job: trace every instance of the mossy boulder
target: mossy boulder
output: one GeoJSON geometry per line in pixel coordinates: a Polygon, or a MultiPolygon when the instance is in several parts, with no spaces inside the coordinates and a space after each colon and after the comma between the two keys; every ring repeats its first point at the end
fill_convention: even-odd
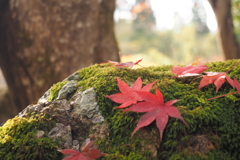
{"type": "MultiPolygon", "coordinates": [[[[27,160],[25,159],[55,160],[62,159],[63,155],[56,150],[70,148],[79,149],[79,145],[87,138],[94,134],[96,140],[95,145],[101,151],[110,154],[100,159],[119,160],[148,160],[153,159],[160,160],[182,160],[203,159],[222,160],[231,159],[236,160],[240,159],[240,94],[235,94],[207,101],[206,99],[236,91],[228,83],[224,83],[218,92],[213,84],[203,87],[200,91],[198,88],[201,78],[192,77],[174,78],[168,78],[175,76],[170,72],[171,66],[152,67],[135,69],[125,68],[118,69],[107,63],[105,64],[97,64],[81,69],[61,82],[54,84],[39,100],[38,104],[30,105],[16,117],[7,121],[0,129],[0,159],[9,160],[27,160]],[[159,140],[159,133],[156,127],[155,122],[141,129],[131,136],[139,118],[143,114],[132,112],[123,112],[122,109],[113,109],[119,105],[103,95],[109,95],[120,92],[117,85],[116,76],[131,86],[135,80],[140,76],[143,81],[143,86],[157,80],[158,80],[151,91],[153,94],[156,87],[162,92],[166,101],[177,99],[182,99],[174,105],[181,113],[188,125],[183,124],[181,120],[169,117],[169,121],[164,131],[162,141],[159,140]],[[57,136],[61,128],[63,128],[62,136],[57,136]]],[[[221,72],[227,71],[239,62],[236,60],[230,60],[225,62],[214,62],[205,64],[209,67],[208,71],[221,72]]],[[[240,79],[240,64],[227,74],[232,78],[240,79]]]]}

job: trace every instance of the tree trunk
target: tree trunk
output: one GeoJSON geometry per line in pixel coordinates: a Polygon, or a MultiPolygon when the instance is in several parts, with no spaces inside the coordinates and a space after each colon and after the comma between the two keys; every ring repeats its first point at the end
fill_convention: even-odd
{"type": "Polygon", "coordinates": [[[225,59],[239,59],[240,57],[240,48],[236,37],[234,33],[233,20],[231,12],[231,0],[209,0],[209,2],[211,5],[215,14],[217,20],[218,28],[218,39],[220,46],[220,51],[225,55],[225,59]]]}
{"type": "Polygon", "coordinates": [[[114,25],[113,14],[115,7],[115,1],[103,0],[77,0],[65,1],[53,0],[49,1],[45,0],[0,0],[0,66],[4,75],[14,102],[19,112],[30,103],[35,103],[40,96],[54,83],[61,80],[78,69],[85,67],[91,64],[103,62],[108,59],[110,60],[119,61],[118,48],[113,30],[114,25]]]}

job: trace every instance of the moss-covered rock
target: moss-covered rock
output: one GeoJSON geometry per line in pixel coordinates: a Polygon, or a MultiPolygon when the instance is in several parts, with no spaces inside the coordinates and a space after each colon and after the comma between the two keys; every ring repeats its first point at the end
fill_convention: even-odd
{"type": "MultiPolygon", "coordinates": [[[[107,64],[98,64],[82,69],[63,81],[56,84],[43,96],[39,102],[40,107],[30,107],[20,116],[8,121],[4,126],[0,127],[0,159],[10,160],[15,159],[61,159],[61,154],[56,150],[65,148],[60,145],[61,140],[53,140],[46,135],[55,125],[55,123],[60,123],[71,126],[73,140],[77,140],[80,144],[91,135],[95,135],[97,147],[102,151],[109,154],[101,159],[118,160],[140,160],[161,159],[178,160],[207,159],[220,160],[231,159],[235,160],[240,159],[240,98],[239,94],[235,94],[216,99],[209,101],[206,99],[236,91],[228,83],[224,83],[218,92],[213,84],[204,87],[200,90],[198,90],[199,83],[201,79],[195,77],[173,78],[168,78],[174,76],[170,71],[171,66],[152,67],[136,69],[132,69],[126,68],[118,69],[107,64]],[[112,109],[120,105],[103,96],[120,92],[117,85],[116,76],[130,85],[140,76],[144,85],[159,80],[150,92],[153,92],[157,86],[164,95],[165,101],[176,99],[182,99],[175,104],[189,126],[184,125],[179,119],[170,118],[163,135],[163,139],[160,143],[159,137],[159,133],[154,123],[141,129],[131,136],[139,118],[143,114],[132,112],[122,112],[122,109],[112,109]],[[81,101],[81,97],[89,88],[93,88],[96,94],[90,100],[98,103],[94,105],[91,115],[87,114],[75,113],[81,105],[75,104],[81,101]],[[67,90],[64,99],[58,99],[60,90],[70,81],[74,81],[74,89],[67,90]],[[40,138],[36,136],[38,129],[47,133],[40,138]],[[99,121],[94,121],[99,114],[101,113],[99,121]]],[[[209,67],[208,71],[225,72],[236,64],[239,60],[232,60],[223,62],[206,63],[209,67]]],[[[240,64],[228,73],[228,75],[240,81],[240,64]]],[[[87,104],[84,109],[80,112],[87,112],[87,104]]]]}
{"type": "Polygon", "coordinates": [[[48,117],[42,114],[33,114],[27,118],[16,117],[7,121],[2,128],[0,126],[0,159],[9,160],[22,160],[31,159],[33,160],[42,159],[56,160],[61,159],[62,155],[57,151],[58,147],[58,142],[51,139],[47,137],[37,137],[37,131],[40,130],[48,131],[53,125],[54,127],[54,122],[48,117]]]}

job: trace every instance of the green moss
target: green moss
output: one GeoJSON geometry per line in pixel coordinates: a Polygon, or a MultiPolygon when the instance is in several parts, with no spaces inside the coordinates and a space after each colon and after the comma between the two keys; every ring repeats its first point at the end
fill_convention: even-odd
{"type": "Polygon", "coordinates": [[[109,127],[111,128],[110,137],[98,143],[101,147],[100,149],[105,151],[106,153],[110,153],[110,156],[104,157],[102,158],[105,160],[117,159],[126,160],[148,160],[151,156],[153,154],[152,151],[148,150],[142,150],[141,146],[141,142],[143,142],[142,138],[141,138],[137,136],[133,136],[131,137],[132,132],[135,126],[138,117],[140,116],[135,113],[129,112],[123,112],[120,110],[112,117],[110,121],[115,123],[109,123],[109,127]],[[107,141],[107,146],[106,144],[107,141]]]}
{"type": "Polygon", "coordinates": [[[3,127],[0,127],[0,159],[9,160],[24,160],[29,159],[40,160],[44,159],[53,160],[57,160],[61,159],[62,155],[61,153],[57,151],[57,142],[55,142],[49,138],[45,136],[41,138],[36,137],[37,130],[42,130],[44,131],[50,129],[54,124],[50,119],[43,115],[35,115],[28,118],[24,118],[16,117],[6,122],[3,127]]]}
{"type": "Polygon", "coordinates": [[[55,84],[53,84],[53,85],[50,89],[50,94],[48,98],[48,101],[52,101],[57,98],[59,90],[69,81],[61,81],[63,82],[59,82],[55,84]]]}
{"type": "MultiPolygon", "coordinates": [[[[132,132],[136,126],[137,121],[141,114],[134,113],[128,114],[112,108],[120,105],[103,96],[120,92],[117,86],[116,77],[118,77],[130,85],[139,77],[142,78],[144,85],[158,79],[157,86],[160,89],[164,96],[166,101],[174,99],[182,99],[175,105],[181,112],[188,125],[186,127],[179,119],[170,118],[167,126],[164,132],[163,142],[159,145],[163,147],[161,147],[158,154],[158,159],[168,159],[179,152],[178,148],[181,143],[180,139],[188,135],[200,134],[204,134],[208,135],[217,134],[221,140],[218,146],[220,153],[228,153],[229,158],[236,159],[240,156],[240,138],[239,127],[240,121],[238,117],[240,111],[239,108],[239,95],[233,95],[217,99],[210,101],[206,101],[206,99],[231,92],[233,92],[233,90],[229,84],[224,84],[218,93],[215,90],[215,86],[211,84],[198,91],[198,86],[201,79],[196,79],[196,77],[175,78],[171,79],[168,78],[174,76],[170,71],[171,66],[154,67],[135,69],[127,69],[129,68],[118,69],[107,64],[100,65],[98,64],[83,69],[78,72],[81,79],[78,83],[82,90],[92,87],[95,87],[98,94],[98,101],[101,107],[100,108],[109,125],[111,130],[110,135],[106,141],[108,144],[101,142],[102,150],[113,155],[121,155],[119,159],[123,159],[133,154],[142,156],[141,158],[149,159],[149,154],[140,151],[139,140],[136,135],[131,137],[132,132]],[[169,154],[163,154],[167,152],[169,154]]],[[[210,67],[209,71],[223,72],[228,70],[238,62],[237,59],[225,62],[217,62],[205,64],[210,67]]],[[[228,73],[232,78],[235,77],[239,80],[240,65],[238,66],[228,73]]],[[[210,157],[213,155],[217,155],[218,152],[213,151],[203,156],[210,157]]],[[[106,157],[103,159],[112,159],[106,157]]]]}
{"type": "MultiPolygon", "coordinates": [[[[213,84],[204,87],[200,90],[198,90],[199,83],[201,79],[196,77],[174,78],[168,78],[176,76],[169,71],[172,66],[151,67],[136,69],[123,68],[119,69],[113,67],[106,63],[93,65],[82,69],[77,72],[79,77],[78,82],[78,90],[85,90],[89,88],[94,87],[97,94],[97,99],[103,116],[108,124],[110,131],[110,135],[106,138],[98,141],[101,151],[110,154],[101,159],[132,160],[149,160],[153,159],[151,150],[142,150],[141,142],[148,140],[139,137],[141,130],[150,130],[156,127],[154,123],[147,127],[142,128],[132,136],[131,135],[135,127],[140,116],[145,113],[124,112],[120,109],[112,109],[120,105],[103,96],[120,92],[117,85],[116,76],[130,85],[132,85],[137,78],[141,77],[143,81],[143,86],[156,80],[159,80],[150,92],[154,92],[157,86],[164,95],[165,101],[176,99],[182,100],[174,104],[180,111],[185,120],[189,126],[184,125],[181,120],[170,117],[167,125],[163,134],[163,140],[159,145],[156,159],[164,160],[169,159],[230,159],[237,160],[240,156],[240,121],[239,117],[240,113],[240,95],[236,94],[208,101],[206,99],[236,91],[229,84],[225,83],[217,93],[213,84]],[[190,152],[185,146],[189,136],[204,135],[211,137],[217,137],[217,142],[212,138],[210,139],[215,146],[205,154],[198,154],[190,152]]],[[[236,64],[239,60],[231,60],[224,62],[217,62],[205,64],[211,68],[207,71],[226,72],[236,64]]],[[[49,100],[54,100],[57,96],[58,92],[68,81],[63,81],[51,86],[49,100]]],[[[235,77],[240,81],[240,64],[228,73],[232,78],[235,77]]],[[[4,138],[7,143],[12,136],[8,134],[4,138]]],[[[13,148],[13,143],[10,148],[13,148]]],[[[3,132],[1,128],[0,132],[3,132]]]]}
{"type": "Polygon", "coordinates": [[[101,159],[116,160],[149,160],[141,154],[144,154],[140,152],[138,153],[134,152],[130,152],[128,156],[125,156],[120,153],[121,152],[117,152],[115,153],[104,157],[101,159]]]}
{"type": "Polygon", "coordinates": [[[215,151],[217,150],[212,151],[205,155],[200,153],[196,154],[193,154],[187,150],[185,150],[181,152],[173,155],[168,158],[168,160],[225,160],[229,159],[229,156],[225,153],[220,152],[222,151],[215,151]]]}

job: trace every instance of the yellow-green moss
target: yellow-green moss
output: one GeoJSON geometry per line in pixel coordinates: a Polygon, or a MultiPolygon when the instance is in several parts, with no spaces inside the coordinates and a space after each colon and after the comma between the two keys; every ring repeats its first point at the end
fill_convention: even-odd
{"type": "Polygon", "coordinates": [[[53,85],[50,89],[50,94],[48,98],[49,101],[52,101],[57,98],[59,90],[69,81],[61,81],[63,82],[59,82],[55,84],[53,84],[53,85]]]}
{"type": "Polygon", "coordinates": [[[36,137],[37,130],[49,130],[54,124],[50,119],[43,115],[37,115],[37,114],[28,118],[24,118],[16,117],[7,121],[4,126],[0,127],[0,159],[3,160],[27,160],[25,159],[37,160],[37,159],[41,160],[45,159],[50,160],[58,160],[62,158],[62,154],[56,150],[58,149],[57,142],[55,142],[46,136],[39,138],[36,137]]]}

